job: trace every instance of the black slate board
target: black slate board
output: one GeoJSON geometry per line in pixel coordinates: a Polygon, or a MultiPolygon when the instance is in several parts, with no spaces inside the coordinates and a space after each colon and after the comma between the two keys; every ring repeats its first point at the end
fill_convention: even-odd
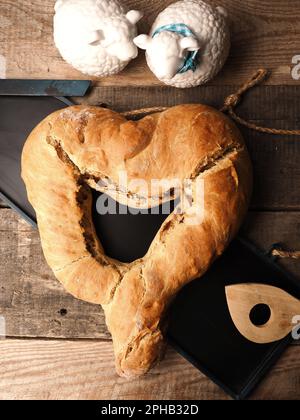
{"type": "Polygon", "coordinates": [[[20,158],[25,140],[35,126],[49,114],[63,108],[67,105],[71,105],[70,101],[64,98],[46,97],[24,97],[0,96],[0,196],[4,199],[14,208],[21,212],[22,216],[31,223],[35,224],[35,214],[33,209],[28,201],[25,187],[20,177],[21,169],[21,162],[20,158]]]}
{"type": "MultiPolygon", "coordinates": [[[[234,283],[261,282],[278,286],[300,298],[300,290],[295,281],[271,260],[262,254],[246,241],[240,239],[233,242],[224,255],[218,260],[204,277],[186,286],[178,296],[171,308],[169,318],[168,339],[179,352],[233,397],[237,399],[245,399],[263,377],[290,342],[290,337],[270,345],[258,345],[251,343],[242,337],[235,328],[230,318],[225,295],[225,285],[234,283]]],[[[25,218],[35,226],[35,214],[26,197],[26,191],[20,176],[20,156],[25,139],[35,125],[48,114],[69,104],[69,101],[55,98],[0,97],[0,195],[25,218]]],[[[107,254],[122,261],[132,261],[144,255],[166,216],[158,215],[113,215],[99,216],[96,211],[96,202],[99,195],[94,193],[94,222],[107,254]]]]}

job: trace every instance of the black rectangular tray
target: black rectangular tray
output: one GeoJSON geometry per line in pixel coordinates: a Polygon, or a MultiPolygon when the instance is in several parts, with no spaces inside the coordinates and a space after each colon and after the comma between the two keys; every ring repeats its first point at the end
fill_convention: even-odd
{"type": "MultiPolygon", "coordinates": [[[[240,238],[233,242],[224,255],[216,262],[205,276],[185,287],[173,303],[169,316],[168,340],[183,356],[220,386],[235,399],[245,399],[278,359],[290,341],[290,337],[269,345],[258,345],[245,340],[235,328],[230,317],[225,296],[225,286],[229,284],[252,282],[269,284],[278,286],[300,298],[300,290],[296,280],[276,265],[274,261],[259,251],[244,239],[240,238]]],[[[60,98],[0,97],[0,195],[35,227],[36,223],[34,210],[28,202],[25,187],[20,177],[20,160],[23,144],[28,134],[46,115],[71,103],[67,100],[60,98]]],[[[135,216],[127,214],[99,216],[95,210],[98,194],[94,192],[94,222],[101,241],[108,255],[122,261],[132,261],[144,255],[166,216],[141,214],[135,216]]]]}

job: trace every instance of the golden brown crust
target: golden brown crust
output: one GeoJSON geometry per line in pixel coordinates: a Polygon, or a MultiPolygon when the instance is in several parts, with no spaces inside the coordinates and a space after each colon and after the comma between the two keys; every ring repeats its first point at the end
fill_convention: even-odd
{"type": "Polygon", "coordinates": [[[163,342],[161,321],[172,298],[186,283],[203,275],[215,259],[221,254],[238,231],[247,209],[252,187],[252,171],[248,154],[239,131],[229,119],[214,109],[201,105],[183,105],[172,108],[165,112],[149,116],[137,122],[128,121],[117,113],[103,108],[78,106],[54,113],[47,118],[32,132],[25,145],[22,158],[22,175],[26,185],[29,199],[36,211],[45,257],[56,276],[75,297],[94,303],[102,304],[106,313],[107,323],[113,337],[118,374],[129,377],[139,375],[148,371],[161,354],[163,342]],[[121,193],[120,201],[130,198],[129,204],[148,207],[164,200],[170,186],[151,196],[146,187],[136,186],[126,190],[119,179],[119,173],[125,171],[129,182],[137,177],[145,180],[149,186],[152,179],[189,179],[194,187],[200,179],[204,184],[204,212],[196,224],[190,224],[191,213],[171,214],[162,226],[145,257],[131,264],[122,264],[106,256],[93,227],[91,212],[91,192],[88,185],[115,197],[113,190],[116,185],[121,193]]]}

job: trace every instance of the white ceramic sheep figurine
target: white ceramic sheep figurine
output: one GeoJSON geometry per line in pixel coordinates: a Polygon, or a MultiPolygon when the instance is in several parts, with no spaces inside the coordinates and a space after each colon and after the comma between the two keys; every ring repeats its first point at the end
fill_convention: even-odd
{"type": "Polygon", "coordinates": [[[58,0],[55,6],[54,29],[54,37],[55,43],[62,56],[67,62],[80,71],[88,75],[100,77],[112,75],[117,73],[124,69],[127,64],[138,55],[138,50],[133,41],[137,34],[136,24],[142,17],[142,13],[132,10],[127,13],[117,0],[58,0]]]}
{"type": "Polygon", "coordinates": [[[148,64],[153,73],[165,84],[181,88],[193,87],[205,83],[216,75],[222,68],[228,56],[230,47],[230,35],[227,23],[227,13],[222,7],[215,8],[200,0],[184,0],[172,4],[159,15],[153,25],[150,35],[139,35],[134,41],[137,46],[146,50],[146,56],[148,64]]]}

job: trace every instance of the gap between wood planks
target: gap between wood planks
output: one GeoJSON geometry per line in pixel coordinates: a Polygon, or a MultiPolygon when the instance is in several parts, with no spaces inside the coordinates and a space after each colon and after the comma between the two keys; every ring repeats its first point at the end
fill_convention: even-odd
{"type": "MultiPolygon", "coordinates": [[[[96,338],[70,338],[42,337],[44,336],[32,337],[7,336],[3,339],[5,340],[9,340],[28,341],[38,341],[40,340],[45,342],[49,341],[50,342],[57,341],[55,342],[63,341],[83,343],[95,342],[96,343],[112,343],[112,339],[96,338]]],[[[300,338],[299,340],[295,340],[291,342],[290,346],[300,346],[300,338]]],[[[0,344],[1,346],[1,342],[0,340],[0,344]]]]}

